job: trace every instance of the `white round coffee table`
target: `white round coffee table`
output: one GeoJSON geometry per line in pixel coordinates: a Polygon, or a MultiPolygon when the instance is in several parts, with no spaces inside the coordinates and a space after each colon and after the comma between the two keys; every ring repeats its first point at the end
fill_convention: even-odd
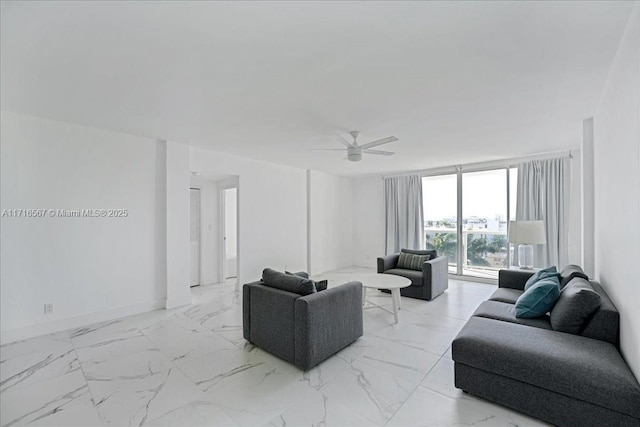
{"type": "MultiPolygon", "coordinates": [[[[379,274],[372,273],[368,274],[363,274],[358,276],[357,280],[362,282],[363,298],[363,306],[365,303],[367,288],[382,289],[390,290],[391,293],[395,323],[398,323],[398,310],[401,309],[400,294],[400,289],[411,285],[411,281],[407,278],[389,274],[379,274]]],[[[387,311],[385,308],[370,302],[374,306],[387,311]]]]}

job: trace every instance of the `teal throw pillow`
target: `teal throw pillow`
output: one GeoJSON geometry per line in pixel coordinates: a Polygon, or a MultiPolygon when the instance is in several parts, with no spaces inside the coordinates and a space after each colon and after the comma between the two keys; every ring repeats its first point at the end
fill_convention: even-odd
{"type": "Polygon", "coordinates": [[[533,318],[542,316],[551,310],[554,306],[560,295],[560,287],[559,280],[555,277],[548,277],[537,282],[524,292],[517,300],[515,304],[516,318],[533,318]]]}
{"type": "Polygon", "coordinates": [[[525,291],[534,284],[540,280],[551,277],[554,277],[560,280],[560,273],[557,271],[556,266],[552,266],[545,269],[542,269],[534,273],[526,282],[524,288],[525,291]]]}

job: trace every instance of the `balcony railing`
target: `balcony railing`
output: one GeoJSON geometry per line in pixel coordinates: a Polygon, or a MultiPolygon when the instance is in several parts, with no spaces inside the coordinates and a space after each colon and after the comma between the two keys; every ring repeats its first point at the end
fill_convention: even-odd
{"type": "MultiPolygon", "coordinates": [[[[509,267],[509,248],[506,231],[493,231],[482,229],[476,230],[471,229],[462,231],[462,274],[488,278],[497,278],[498,270],[509,267]]],[[[457,231],[453,228],[425,227],[424,231],[428,248],[437,250],[439,254],[447,256],[449,260],[449,272],[457,274],[458,253],[457,231]]]]}

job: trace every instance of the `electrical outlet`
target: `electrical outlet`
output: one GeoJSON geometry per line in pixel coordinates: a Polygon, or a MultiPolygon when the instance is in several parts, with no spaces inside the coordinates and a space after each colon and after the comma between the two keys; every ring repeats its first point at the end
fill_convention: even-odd
{"type": "Polygon", "coordinates": [[[44,314],[52,314],[53,312],[53,304],[51,303],[46,303],[48,304],[44,304],[44,314]]]}

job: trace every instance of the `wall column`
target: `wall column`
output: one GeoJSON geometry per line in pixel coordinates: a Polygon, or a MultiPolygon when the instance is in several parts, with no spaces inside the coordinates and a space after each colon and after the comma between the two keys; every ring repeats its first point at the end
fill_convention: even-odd
{"type": "Polygon", "coordinates": [[[581,192],[582,190],[582,239],[583,245],[582,266],[586,274],[590,277],[595,277],[595,249],[594,226],[595,222],[594,215],[595,208],[594,201],[594,122],[593,118],[583,119],[583,137],[581,151],[582,181],[581,192]]]}
{"type": "Polygon", "coordinates": [[[166,310],[192,303],[189,284],[190,275],[189,254],[190,245],[189,240],[189,196],[190,181],[189,160],[189,147],[181,144],[164,141],[166,151],[166,172],[165,176],[166,190],[166,226],[165,230],[166,236],[166,310]]]}

